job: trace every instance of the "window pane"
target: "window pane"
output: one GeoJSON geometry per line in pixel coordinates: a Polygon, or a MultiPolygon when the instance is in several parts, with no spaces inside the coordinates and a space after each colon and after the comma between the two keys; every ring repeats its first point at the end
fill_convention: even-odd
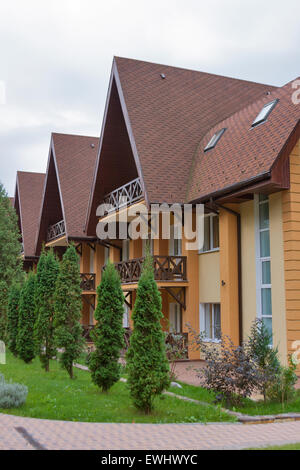
{"type": "Polygon", "coordinates": [[[260,229],[264,229],[269,228],[269,205],[267,202],[259,205],[259,225],[260,229]]]}
{"type": "MultiPolygon", "coordinates": [[[[263,323],[266,327],[270,334],[272,335],[272,318],[262,318],[263,323]]],[[[274,342],[271,342],[271,346],[272,344],[274,342]]]]}
{"type": "Polygon", "coordinates": [[[210,218],[208,217],[204,217],[204,240],[203,251],[207,251],[210,250],[210,218]]]}
{"type": "Polygon", "coordinates": [[[210,304],[206,304],[205,307],[205,334],[206,338],[211,338],[211,328],[212,324],[211,317],[211,306],[210,304]]]}
{"type": "Polygon", "coordinates": [[[220,339],[221,333],[221,327],[220,308],[220,304],[214,304],[214,338],[216,339],[220,339]]]}
{"type": "Polygon", "coordinates": [[[271,294],[271,288],[262,288],[261,291],[261,295],[262,315],[272,315],[272,311],[271,294]]]}
{"type": "Polygon", "coordinates": [[[219,246],[219,218],[218,216],[214,216],[213,219],[213,247],[211,248],[218,248],[219,246]]]}
{"type": "Polygon", "coordinates": [[[263,261],[262,264],[262,284],[271,284],[271,278],[270,265],[270,261],[263,261]]]}
{"type": "Polygon", "coordinates": [[[269,257],[270,255],[270,241],[269,232],[268,230],[266,231],[260,232],[260,257],[269,257]]]}
{"type": "Polygon", "coordinates": [[[263,194],[259,194],[259,202],[266,201],[268,200],[268,196],[263,194]]]}

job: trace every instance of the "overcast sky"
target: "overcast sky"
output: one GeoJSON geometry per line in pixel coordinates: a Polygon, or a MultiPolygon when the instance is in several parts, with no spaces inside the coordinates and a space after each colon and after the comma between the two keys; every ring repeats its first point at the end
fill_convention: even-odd
{"type": "Polygon", "coordinates": [[[0,178],[11,196],[14,192],[16,170],[45,172],[51,131],[99,136],[112,60],[115,55],[162,63],[266,83],[279,86],[299,76],[300,52],[300,0],[212,0],[208,1],[196,0],[83,0],[0,0],[0,178]]]}

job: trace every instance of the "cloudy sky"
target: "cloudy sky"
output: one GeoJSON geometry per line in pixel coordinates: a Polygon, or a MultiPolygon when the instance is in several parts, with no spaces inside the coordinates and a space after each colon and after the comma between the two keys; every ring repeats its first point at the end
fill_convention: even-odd
{"type": "Polygon", "coordinates": [[[35,171],[45,171],[51,131],[99,136],[112,59],[114,55],[151,61],[246,79],[280,86],[299,76],[300,50],[300,4],[299,0],[196,0],[50,0],[0,0],[0,179],[5,185],[10,195],[14,192],[16,170],[35,171]]]}

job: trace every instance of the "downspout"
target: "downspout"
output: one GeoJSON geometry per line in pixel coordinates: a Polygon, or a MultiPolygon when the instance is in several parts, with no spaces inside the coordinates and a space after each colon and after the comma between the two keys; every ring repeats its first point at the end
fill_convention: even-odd
{"type": "Polygon", "coordinates": [[[218,203],[211,200],[211,203],[217,207],[226,211],[236,216],[237,220],[237,231],[238,253],[238,300],[239,322],[239,342],[242,346],[243,338],[243,329],[242,294],[242,273],[241,250],[241,217],[239,213],[218,203]]]}

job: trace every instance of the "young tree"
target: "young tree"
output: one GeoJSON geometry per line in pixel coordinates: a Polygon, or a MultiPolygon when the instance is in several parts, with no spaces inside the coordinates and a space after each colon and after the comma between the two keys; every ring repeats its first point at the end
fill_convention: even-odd
{"type": "Polygon", "coordinates": [[[120,351],[125,346],[124,339],[124,331],[122,322],[124,313],[124,296],[121,287],[120,277],[113,264],[109,262],[104,271],[101,282],[97,289],[98,302],[95,314],[95,318],[97,322],[94,330],[91,334],[96,350],[90,354],[89,367],[91,371],[92,381],[105,392],[116,382],[120,379],[120,373],[121,367],[119,363],[120,351]]]}
{"type": "Polygon", "coordinates": [[[152,257],[148,251],[145,259],[141,276],[138,285],[137,294],[132,316],[134,328],[130,341],[130,346],[127,354],[128,384],[133,402],[136,407],[148,413],[152,410],[154,397],[160,395],[164,389],[168,387],[170,382],[169,373],[169,365],[166,356],[164,337],[161,325],[162,313],[161,297],[154,279],[153,262],[152,257]]]}
{"type": "Polygon", "coordinates": [[[27,363],[31,361],[35,356],[34,334],[35,314],[35,292],[36,276],[33,272],[29,272],[26,280],[20,294],[19,313],[17,340],[17,344],[16,348],[19,357],[27,363]]]}
{"type": "Polygon", "coordinates": [[[20,236],[17,220],[17,216],[15,211],[11,204],[3,185],[0,182],[0,280],[0,340],[6,341],[8,291],[13,281],[17,281],[22,279],[22,265],[20,236]]]}
{"type": "Polygon", "coordinates": [[[34,333],[37,352],[39,355],[42,366],[48,372],[50,360],[55,354],[56,350],[54,343],[54,327],[53,323],[54,317],[54,297],[56,285],[56,282],[59,270],[59,264],[51,249],[49,252],[42,251],[37,268],[37,275],[35,297],[36,314],[35,335],[34,333]]]}
{"type": "Polygon", "coordinates": [[[60,268],[56,284],[55,299],[54,331],[56,347],[63,348],[61,359],[62,367],[66,369],[69,374],[70,378],[73,378],[73,362],[79,357],[83,350],[84,340],[82,336],[82,327],[80,323],[82,304],[80,282],[81,284],[78,256],[74,246],[70,245],[66,251],[60,264],[60,268]]]}
{"type": "Polygon", "coordinates": [[[19,311],[20,296],[21,290],[21,285],[18,283],[13,283],[9,290],[8,300],[7,317],[7,335],[8,349],[17,357],[17,335],[18,331],[19,311]]]}

